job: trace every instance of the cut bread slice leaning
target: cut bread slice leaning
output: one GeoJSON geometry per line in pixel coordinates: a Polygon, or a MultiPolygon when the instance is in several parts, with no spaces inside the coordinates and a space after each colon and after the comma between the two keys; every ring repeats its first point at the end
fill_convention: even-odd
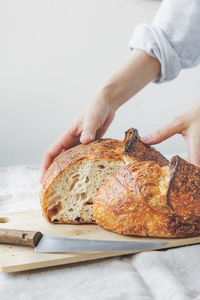
{"type": "Polygon", "coordinates": [[[49,222],[60,223],[72,223],[76,224],[85,223],[95,223],[93,216],[93,201],[98,190],[107,178],[115,172],[121,167],[127,164],[145,160],[151,160],[155,161],[161,166],[167,165],[168,161],[158,152],[154,148],[144,145],[140,140],[137,130],[131,129],[126,132],[125,138],[123,142],[118,140],[110,139],[103,139],[99,141],[95,141],[86,145],[79,145],[63,152],[55,159],[47,171],[43,180],[42,187],[40,194],[41,205],[43,214],[49,222]]]}
{"type": "Polygon", "coordinates": [[[174,238],[175,237],[191,237],[200,235],[200,168],[193,165],[178,156],[173,156],[169,163],[169,166],[161,167],[156,163],[151,161],[146,161],[130,164],[120,169],[106,180],[99,190],[94,200],[93,212],[96,223],[104,229],[116,232],[120,234],[129,235],[145,236],[174,238]]]}

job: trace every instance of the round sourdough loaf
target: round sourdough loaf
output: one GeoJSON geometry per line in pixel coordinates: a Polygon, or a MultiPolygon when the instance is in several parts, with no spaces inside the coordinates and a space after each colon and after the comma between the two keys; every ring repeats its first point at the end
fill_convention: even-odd
{"type": "Polygon", "coordinates": [[[188,237],[200,235],[200,169],[175,155],[171,160],[168,166],[159,166],[156,162],[150,161],[145,161],[133,163],[123,167],[116,172],[106,180],[99,190],[94,200],[93,211],[95,221],[98,225],[107,230],[126,235],[130,235],[160,237],[188,237]]]}
{"type": "Polygon", "coordinates": [[[82,146],[82,144],[68,150],[63,151],[59,156],[55,158],[53,162],[47,171],[43,180],[40,196],[42,211],[44,216],[49,222],[60,223],[72,223],[76,224],[85,223],[95,223],[93,216],[93,203],[96,193],[107,177],[111,175],[121,167],[129,163],[140,161],[155,161],[161,166],[168,165],[168,160],[152,147],[143,144],[140,140],[138,133],[136,129],[130,129],[126,132],[124,141],[109,139],[102,139],[82,146]]]}

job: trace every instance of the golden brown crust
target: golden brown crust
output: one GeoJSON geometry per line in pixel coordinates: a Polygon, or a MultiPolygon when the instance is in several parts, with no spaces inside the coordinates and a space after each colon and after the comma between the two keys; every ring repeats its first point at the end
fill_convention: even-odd
{"type": "Polygon", "coordinates": [[[170,179],[165,193],[161,195],[159,188],[162,169],[154,162],[140,162],[128,165],[122,168],[105,181],[104,185],[100,188],[94,201],[93,212],[96,223],[103,228],[109,230],[122,234],[129,235],[151,236],[158,237],[187,237],[200,235],[200,194],[199,185],[200,169],[190,164],[177,156],[172,158],[169,167],[171,171],[170,179]]]}
{"type": "Polygon", "coordinates": [[[81,160],[88,159],[100,159],[104,158],[120,160],[124,149],[124,145],[122,141],[111,139],[104,139],[97,141],[95,141],[86,145],[79,145],[72,148],[64,151],[59,154],[54,160],[45,174],[42,184],[41,198],[44,193],[53,180],[67,168],[81,160]]]}
{"type": "MultiPolygon", "coordinates": [[[[126,133],[125,138],[123,142],[118,140],[110,139],[102,139],[98,141],[95,141],[86,145],[82,145],[82,144],[68,150],[61,152],[61,154],[56,157],[51,165],[47,171],[43,180],[42,187],[40,194],[40,200],[43,214],[46,219],[51,222],[51,218],[52,212],[56,215],[57,207],[55,212],[48,208],[48,205],[46,200],[51,186],[56,181],[57,177],[61,175],[66,169],[79,162],[83,160],[93,160],[102,159],[119,161],[123,159],[123,155],[129,156],[138,161],[152,160],[157,162],[161,166],[166,165],[168,162],[160,153],[151,147],[143,144],[140,140],[138,133],[136,129],[130,128],[126,133]]],[[[74,221],[74,224],[88,223],[92,223],[95,221],[79,219],[74,221]]],[[[66,220],[59,220],[59,223],[70,223],[70,221],[65,219],[66,220]]]]}
{"type": "Polygon", "coordinates": [[[159,166],[154,162],[139,162],[137,163],[128,165],[122,168],[109,178],[99,190],[94,201],[93,212],[96,223],[105,229],[113,231],[121,234],[132,235],[151,236],[152,231],[157,236],[167,236],[167,230],[163,230],[163,224],[167,223],[168,219],[166,215],[160,211],[155,210],[148,200],[149,198],[158,193],[158,173],[160,173],[159,166]]]}
{"type": "MultiPolygon", "coordinates": [[[[64,151],[56,157],[46,173],[42,183],[42,188],[40,194],[40,200],[43,214],[45,218],[49,221],[51,221],[50,215],[48,215],[48,206],[46,202],[46,197],[48,193],[50,187],[55,181],[57,177],[61,175],[62,172],[73,165],[82,160],[96,160],[100,159],[115,160],[122,160],[122,155],[124,148],[124,142],[112,139],[103,139],[101,140],[92,142],[86,145],[82,145],[82,144],[68,150],[64,151]]],[[[90,221],[80,219],[80,220],[72,222],[75,224],[86,223],[91,223],[91,219],[90,221]]],[[[69,223],[69,220],[62,220],[58,223],[69,223]]]]}
{"type": "Polygon", "coordinates": [[[170,161],[171,175],[169,186],[167,194],[167,201],[170,208],[174,211],[180,216],[184,218],[192,217],[196,216],[200,217],[200,168],[197,167],[189,163],[178,156],[174,156],[170,161]]]}
{"type": "Polygon", "coordinates": [[[125,140],[124,138],[125,147],[124,154],[128,155],[135,158],[138,161],[155,161],[160,167],[168,165],[169,161],[158,151],[152,147],[141,142],[137,129],[131,128],[125,134],[125,140]]]}

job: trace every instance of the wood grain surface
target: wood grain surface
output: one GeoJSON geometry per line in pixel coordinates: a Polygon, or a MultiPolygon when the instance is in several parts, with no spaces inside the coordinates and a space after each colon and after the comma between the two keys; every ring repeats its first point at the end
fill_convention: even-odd
{"type": "MultiPolygon", "coordinates": [[[[85,238],[89,239],[130,241],[133,240],[146,240],[166,241],[168,242],[166,246],[162,247],[162,249],[200,243],[200,237],[179,239],[164,239],[150,238],[128,237],[116,234],[102,229],[96,225],[91,224],[77,225],[73,225],[67,224],[63,225],[57,224],[50,224],[43,218],[40,211],[26,211],[28,212],[9,213],[0,215],[0,218],[7,222],[0,223],[0,229],[6,228],[11,229],[17,229],[27,231],[39,231],[45,234],[56,236],[64,237],[85,238]]],[[[112,253],[108,252],[88,253],[36,253],[33,248],[29,247],[0,244],[0,271],[6,273],[54,266],[98,259],[103,258],[130,254],[135,252],[118,252],[112,253]]]]}

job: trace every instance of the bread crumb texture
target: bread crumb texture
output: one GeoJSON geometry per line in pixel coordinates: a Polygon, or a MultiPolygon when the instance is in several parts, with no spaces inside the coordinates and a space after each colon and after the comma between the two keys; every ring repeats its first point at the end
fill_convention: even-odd
{"type": "Polygon", "coordinates": [[[200,234],[200,169],[194,166],[177,156],[173,157],[170,162],[152,147],[142,143],[136,129],[131,128],[126,132],[124,141],[109,139],[104,139],[84,145],[80,145],[62,152],[53,162],[47,171],[43,180],[40,198],[43,215],[49,222],[58,223],[71,223],[75,224],[88,223],[96,223],[103,228],[118,233],[128,235],[163,237],[183,237],[196,236],[200,234]]]}
{"type": "Polygon", "coordinates": [[[84,223],[95,223],[93,216],[93,200],[95,197],[96,193],[107,177],[126,164],[135,161],[135,159],[123,154],[123,143],[119,141],[107,139],[100,142],[94,142],[87,145],[80,145],[64,152],[55,160],[48,170],[44,180],[43,187],[41,191],[40,196],[43,214],[50,222],[59,223],[73,223],[77,224],[84,223]]]}

